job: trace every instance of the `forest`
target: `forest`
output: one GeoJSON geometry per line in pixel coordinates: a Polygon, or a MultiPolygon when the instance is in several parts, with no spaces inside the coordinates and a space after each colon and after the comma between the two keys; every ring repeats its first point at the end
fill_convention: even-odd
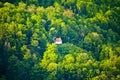
{"type": "Polygon", "coordinates": [[[120,80],[120,0],[0,0],[0,80],[120,80]],[[55,39],[63,42],[59,44],[55,43],[55,39]]]}

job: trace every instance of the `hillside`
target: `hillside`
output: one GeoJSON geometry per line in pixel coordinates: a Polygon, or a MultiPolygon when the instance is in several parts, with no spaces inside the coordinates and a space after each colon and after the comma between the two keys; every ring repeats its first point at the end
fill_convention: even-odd
{"type": "Polygon", "coordinates": [[[0,80],[120,80],[120,14],[120,1],[118,0],[112,1],[114,0],[1,0],[0,3],[0,80]],[[57,37],[62,40],[62,44],[55,44],[54,42],[57,37]]]}

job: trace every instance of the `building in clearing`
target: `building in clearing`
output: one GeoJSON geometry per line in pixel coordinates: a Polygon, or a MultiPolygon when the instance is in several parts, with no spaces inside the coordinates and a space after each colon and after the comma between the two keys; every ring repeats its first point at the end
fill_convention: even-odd
{"type": "Polygon", "coordinates": [[[59,36],[58,38],[55,38],[54,41],[55,44],[62,44],[62,40],[59,36]]]}

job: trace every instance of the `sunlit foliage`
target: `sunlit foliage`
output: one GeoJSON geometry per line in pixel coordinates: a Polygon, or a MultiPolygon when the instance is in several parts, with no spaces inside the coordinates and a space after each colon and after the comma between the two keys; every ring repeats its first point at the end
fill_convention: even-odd
{"type": "Polygon", "coordinates": [[[120,80],[120,19],[120,0],[1,0],[0,3],[0,80],[120,80]],[[61,38],[63,43],[58,45],[58,44],[53,43],[57,37],[61,38]]]}

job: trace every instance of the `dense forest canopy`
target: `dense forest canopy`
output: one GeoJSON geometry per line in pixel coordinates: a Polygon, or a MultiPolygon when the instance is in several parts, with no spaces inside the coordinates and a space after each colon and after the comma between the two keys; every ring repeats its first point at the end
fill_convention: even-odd
{"type": "Polygon", "coordinates": [[[0,0],[0,80],[120,80],[120,0],[0,0]],[[59,38],[62,39],[62,44],[55,44],[54,41],[55,38],[59,38]]]}

